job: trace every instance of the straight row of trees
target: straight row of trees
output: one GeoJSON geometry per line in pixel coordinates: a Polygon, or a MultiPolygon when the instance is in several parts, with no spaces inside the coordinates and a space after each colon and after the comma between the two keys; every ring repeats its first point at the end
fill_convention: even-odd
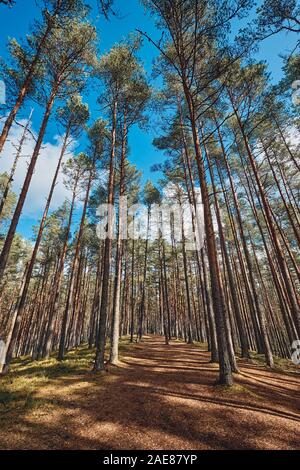
{"type": "MultiPolygon", "coordinates": [[[[89,10],[82,0],[44,0],[41,20],[24,43],[10,42],[11,63],[3,64],[3,76],[7,84],[10,110],[5,115],[0,141],[0,153],[6,144],[16,117],[28,100],[35,99],[44,111],[20,194],[13,194],[12,183],[30,128],[30,118],[23,128],[10,173],[0,175],[0,221],[2,230],[0,264],[1,303],[0,330],[6,345],[4,373],[14,356],[29,354],[36,359],[56,353],[58,360],[63,360],[67,350],[84,342],[96,348],[94,371],[104,370],[107,338],[110,337],[110,363],[118,364],[119,335],[130,335],[131,341],[140,340],[145,333],[163,334],[167,344],[173,337],[207,344],[212,360],[220,365],[219,383],[232,385],[234,372],[238,372],[237,356],[250,359],[252,350],[264,354],[268,367],[274,367],[274,355],[289,357],[292,342],[300,336],[299,263],[300,222],[299,209],[299,147],[297,143],[298,122],[288,90],[299,69],[299,57],[295,50],[285,61],[285,78],[277,87],[272,87],[265,65],[249,59],[249,54],[261,39],[282,30],[297,31],[299,14],[295,3],[283,10],[278,2],[265,2],[251,28],[258,32],[250,38],[247,27],[239,36],[233,48],[228,41],[230,23],[248,14],[250,3],[243,0],[213,2],[172,0],[148,0],[143,2],[164,33],[158,43],[143,30],[99,57],[96,30],[88,20],[89,10]],[[125,222],[123,211],[117,210],[117,234],[102,241],[97,238],[97,208],[102,201],[119,207],[119,196],[127,196],[131,204],[141,201],[148,207],[146,230],[150,232],[150,204],[159,203],[166,187],[170,205],[177,204],[183,208],[187,202],[196,208],[199,190],[204,210],[205,246],[202,250],[188,251],[185,223],[180,226],[180,239],[171,218],[169,239],[124,240],[122,235],[125,222]],[[33,246],[23,240],[16,232],[49,122],[53,117],[65,131],[60,154],[40,223],[36,228],[33,246]],[[150,181],[141,189],[141,174],[129,161],[128,137],[133,126],[146,125],[149,106],[160,118],[161,135],[153,144],[167,155],[165,161],[156,166],[163,176],[156,188],[150,181]],[[157,92],[151,88],[139,58],[142,36],[150,41],[159,53],[154,72],[162,78],[163,88],[157,92]],[[91,83],[98,88],[102,116],[91,116],[81,97],[91,83]],[[70,197],[57,211],[50,206],[62,171],[70,197]],[[85,150],[66,161],[66,156],[73,142],[86,142],[85,150]],[[268,16],[267,3],[277,16],[268,16]]],[[[111,12],[111,2],[100,2],[106,16],[111,12]]],[[[192,211],[192,225],[196,231],[199,223],[192,211]]]]}

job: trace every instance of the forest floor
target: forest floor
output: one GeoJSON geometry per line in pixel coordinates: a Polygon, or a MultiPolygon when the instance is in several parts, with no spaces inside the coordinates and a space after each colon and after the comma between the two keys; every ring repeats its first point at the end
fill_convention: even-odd
{"type": "Polygon", "coordinates": [[[130,345],[127,339],[121,343],[121,362],[119,367],[109,367],[109,372],[96,375],[90,372],[94,353],[82,347],[70,352],[64,362],[58,364],[54,359],[32,362],[25,358],[15,361],[10,375],[0,380],[0,449],[151,449],[155,450],[230,449],[300,449],[300,416],[299,401],[300,379],[299,369],[270,371],[258,361],[247,362],[239,361],[240,374],[235,376],[235,385],[231,390],[215,385],[218,374],[217,365],[209,363],[209,354],[196,345],[189,345],[175,341],[167,347],[161,337],[147,337],[142,343],[130,345]]]}

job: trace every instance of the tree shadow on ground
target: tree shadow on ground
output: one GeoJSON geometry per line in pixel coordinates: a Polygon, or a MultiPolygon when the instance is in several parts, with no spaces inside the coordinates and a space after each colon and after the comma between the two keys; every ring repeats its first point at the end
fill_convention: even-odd
{"type": "MultiPolygon", "coordinates": [[[[16,410],[6,414],[6,419],[1,420],[0,438],[1,448],[84,449],[284,449],[295,449],[299,447],[299,400],[297,393],[300,381],[290,375],[281,374],[279,378],[260,366],[239,364],[243,374],[236,375],[237,386],[230,390],[214,386],[218,373],[215,365],[209,364],[209,355],[193,346],[178,343],[165,346],[161,338],[148,338],[145,342],[135,345],[124,353],[122,367],[110,368],[108,375],[96,375],[84,370],[76,373],[72,370],[67,374],[47,376],[42,386],[32,393],[32,402],[38,405],[16,410]]],[[[44,369],[41,362],[41,374],[44,369]]],[[[30,370],[28,377],[33,377],[30,370]]]]}

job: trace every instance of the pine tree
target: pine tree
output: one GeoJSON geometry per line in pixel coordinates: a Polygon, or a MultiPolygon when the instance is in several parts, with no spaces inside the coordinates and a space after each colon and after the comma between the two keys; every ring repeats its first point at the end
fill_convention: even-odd
{"type": "Polygon", "coordinates": [[[43,57],[46,74],[40,94],[41,101],[45,101],[45,111],[34,150],[30,162],[28,169],[11,224],[0,256],[0,282],[3,276],[12,242],[26,198],[36,164],[41,148],[43,140],[54,104],[57,98],[63,99],[71,96],[82,89],[84,85],[84,77],[88,67],[94,59],[95,30],[90,24],[79,22],[76,20],[69,20],[67,26],[65,23],[64,28],[57,29],[53,38],[53,42],[48,44],[45,48],[43,57]]]}
{"type": "Polygon", "coordinates": [[[13,60],[13,65],[5,68],[2,77],[7,85],[9,85],[10,93],[14,93],[15,100],[12,108],[4,124],[0,138],[0,153],[1,153],[9,132],[16,116],[28,94],[32,94],[35,84],[43,77],[43,61],[41,57],[47,50],[51,49],[51,41],[55,41],[55,33],[57,28],[61,28],[68,27],[66,22],[73,17],[81,18],[86,16],[87,12],[86,5],[80,0],[43,0],[44,7],[42,13],[43,18],[41,23],[36,23],[32,35],[27,37],[25,45],[20,45],[14,38],[10,43],[10,53],[13,60]]]}

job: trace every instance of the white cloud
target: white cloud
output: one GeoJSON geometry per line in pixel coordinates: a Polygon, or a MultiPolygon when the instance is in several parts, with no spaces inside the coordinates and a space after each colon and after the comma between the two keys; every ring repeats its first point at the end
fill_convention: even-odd
{"type": "MultiPolygon", "coordinates": [[[[23,217],[39,218],[44,208],[46,200],[56,168],[59,157],[61,151],[62,141],[60,136],[54,136],[55,143],[45,142],[40,152],[29,190],[22,213],[23,217]]],[[[23,128],[15,124],[10,131],[9,138],[0,156],[0,172],[10,172],[16,153],[16,147],[19,143],[21,136],[23,132],[23,128]]],[[[34,149],[35,141],[32,135],[28,132],[26,141],[23,146],[22,152],[22,156],[19,160],[12,188],[18,196],[22,187],[27,170],[29,161],[34,149]]],[[[60,174],[58,180],[53,196],[50,211],[55,210],[62,204],[66,197],[70,196],[69,191],[64,187],[62,174],[60,174]]],[[[64,156],[64,161],[71,156],[71,152],[64,156]]],[[[26,121],[19,121],[22,125],[26,125],[26,121]]],[[[31,130],[34,136],[35,131],[31,130]]]]}
{"type": "Polygon", "coordinates": [[[292,126],[287,129],[288,135],[288,139],[289,143],[293,145],[295,147],[300,145],[300,135],[299,128],[295,126],[292,126]]]}

